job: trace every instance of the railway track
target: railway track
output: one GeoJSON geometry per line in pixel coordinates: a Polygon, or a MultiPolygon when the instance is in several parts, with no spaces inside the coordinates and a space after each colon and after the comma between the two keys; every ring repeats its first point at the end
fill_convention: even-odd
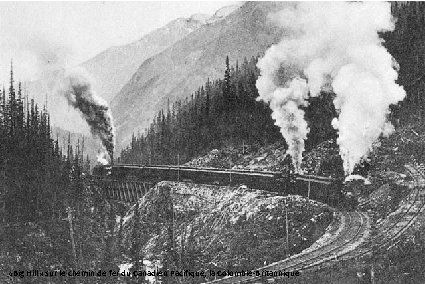
{"type": "MultiPolygon", "coordinates": [[[[278,172],[237,169],[197,168],[185,166],[167,165],[137,165],[118,164],[114,165],[96,166],[93,170],[92,174],[93,180],[97,180],[99,184],[107,189],[109,197],[111,189],[116,189],[120,192],[124,191],[124,194],[114,194],[112,198],[117,198],[122,201],[129,201],[128,197],[122,200],[121,196],[134,195],[133,190],[127,186],[126,181],[147,183],[148,182],[155,184],[160,181],[166,181],[189,182],[200,184],[206,184],[226,186],[234,186],[245,185],[249,187],[284,194],[295,194],[304,196],[337,207],[341,205],[342,207],[353,202],[340,190],[342,181],[329,177],[300,174],[293,174],[278,172]]],[[[132,203],[134,198],[129,199],[132,203]]]]}
{"type": "MultiPolygon", "coordinates": [[[[413,166],[406,166],[409,173],[414,180],[416,185],[402,203],[398,210],[389,215],[385,220],[377,223],[378,229],[376,234],[369,236],[370,220],[368,216],[362,212],[350,212],[340,213],[343,220],[342,224],[342,228],[319,244],[315,243],[309,248],[298,254],[291,257],[254,270],[255,271],[304,271],[314,269],[319,269],[328,265],[332,265],[336,259],[340,260],[344,260],[356,258],[361,258],[369,254],[386,247],[393,243],[412,225],[414,221],[423,211],[425,207],[425,192],[422,190],[425,186],[424,169],[418,170],[419,165],[413,166]]],[[[253,274],[256,276],[249,276],[227,277],[216,280],[208,283],[259,283],[263,282],[269,278],[280,278],[253,274]]],[[[188,167],[169,167],[165,170],[184,170],[188,173],[193,172],[204,172],[218,174],[229,173],[226,171],[215,169],[195,169],[188,167]]],[[[273,176],[276,174],[271,172],[263,173],[239,171],[237,174],[247,174],[250,176],[273,176]]],[[[132,166],[120,166],[121,168],[131,170],[139,170],[140,167],[132,166]]],[[[157,166],[155,167],[149,167],[149,170],[164,170],[165,166],[157,166]]],[[[305,179],[308,183],[312,178],[317,179],[317,177],[302,176],[298,178],[305,179]]],[[[325,179],[317,182],[326,183],[325,179]]]]}
{"type": "MultiPolygon", "coordinates": [[[[316,247],[311,247],[298,254],[284,260],[276,262],[266,266],[257,269],[254,271],[285,271],[289,272],[295,270],[300,271],[312,268],[320,265],[324,262],[331,261],[337,257],[341,253],[347,250],[353,250],[366,236],[369,225],[369,220],[365,213],[359,212],[344,212],[342,220],[344,218],[343,227],[337,234],[321,245],[316,247]]],[[[268,278],[268,277],[255,276],[227,277],[209,282],[207,283],[260,283],[268,278]]],[[[270,278],[278,278],[276,277],[269,277],[270,278]]]]}
{"type": "MultiPolygon", "coordinates": [[[[416,185],[414,191],[409,194],[402,206],[383,221],[378,223],[378,233],[372,237],[368,237],[369,234],[367,228],[370,227],[370,222],[365,213],[359,212],[345,212],[342,218],[346,220],[341,230],[332,238],[322,245],[314,245],[300,253],[284,260],[256,269],[258,271],[286,271],[319,269],[326,265],[332,264],[333,260],[345,260],[357,258],[361,258],[388,247],[397,241],[416,219],[425,209],[425,166],[421,165],[410,166],[406,166],[409,174],[415,181],[416,185]],[[367,241],[361,241],[367,239],[367,241]]],[[[210,282],[208,283],[263,283],[268,279],[260,276],[254,276],[252,277],[228,277],[210,282]]],[[[276,279],[280,277],[269,277],[276,279]]]]}
{"type": "Polygon", "coordinates": [[[407,203],[391,214],[383,221],[378,223],[377,234],[370,238],[356,249],[356,251],[345,255],[341,256],[342,259],[360,258],[388,247],[393,243],[395,243],[412,224],[420,214],[422,214],[425,208],[425,190],[423,189],[425,186],[425,180],[423,172],[418,170],[418,167],[406,166],[407,169],[412,178],[416,181],[416,186],[413,193],[410,194],[405,200],[407,203]]]}
{"type": "Polygon", "coordinates": [[[343,253],[338,256],[339,260],[361,259],[373,253],[376,253],[396,243],[407,229],[411,226],[418,216],[424,212],[425,208],[425,190],[424,192],[425,183],[424,170],[419,167],[406,166],[407,169],[412,178],[416,181],[416,186],[413,192],[405,199],[406,203],[404,206],[400,206],[400,208],[391,214],[395,216],[394,218],[386,218],[386,222],[382,222],[378,223],[378,233],[369,238],[353,250],[343,253]],[[421,172],[416,169],[419,168],[421,172]]]}

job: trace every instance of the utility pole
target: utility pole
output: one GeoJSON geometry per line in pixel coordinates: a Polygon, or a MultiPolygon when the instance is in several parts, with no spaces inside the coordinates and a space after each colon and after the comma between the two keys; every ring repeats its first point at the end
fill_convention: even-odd
{"type": "MultiPolygon", "coordinates": [[[[371,263],[370,268],[370,278],[371,284],[375,284],[376,283],[375,274],[375,262],[378,256],[379,249],[378,248],[376,244],[372,246],[372,254],[370,259],[371,263]]],[[[378,231],[377,224],[377,218],[376,214],[372,213],[371,216],[371,237],[373,238],[377,235],[378,231]]]]}
{"type": "Polygon", "coordinates": [[[77,265],[77,261],[76,246],[74,236],[73,225],[72,218],[73,220],[71,208],[68,205],[67,209],[69,226],[70,230],[70,240],[71,238],[72,251],[74,259],[74,264],[76,269],[78,268],[77,265]]]}
{"type": "Polygon", "coordinates": [[[84,139],[85,141],[84,136],[83,134],[82,139],[81,154],[81,161],[84,162],[84,139]]]}
{"type": "Polygon", "coordinates": [[[229,173],[229,188],[231,185],[232,181],[232,177],[231,173],[232,163],[230,159],[229,164],[230,164],[229,173]]]}
{"type": "MultiPolygon", "coordinates": [[[[182,270],[183,271],[185,267],[184,268],[183,259],[183,245],[184,247],[183,233],[182,233],[180,241],[180,251],[179,258],[180,266],[180,270],[182,270]]],[[[185,283],[185,278],[183,275],[182,280],[183,280],[182,283],[185,283]]]]}
{"type": "Polygon", "coordinates": [[[67,156],[69,162],[71,158],[71,156],[70,158],[71,140],[70,132],[68,132],[68,141],[67,152],[67,156]]]}
{"type": "Polygon", "coordinates": [[[285,199],[285,215],[286,231],[286,238],[287,252],[287,256],[289,256],[289,231],[288,218],[287,203],[286,196],[285,199]]]}
{"type": "Polygon", "coordinates": [[[311,185],[311,181],[309,177],[308,184],[308,200],[310,199],[310,195],[311,185]]]}
{"type": "Polygon", "coordinates": [[[179,154],[178,152],[177,157],[178,169],[178,173],[177,182],[179,182],[180,178],[180,161],[179,154]]]}
{"type": "Polygon", "coordinates": [[[79,161],[80,157],[80,140],[78,137],[77,142],[76,157],[79,161]]]}
{"type": "Polygon", "coordinates": [[[4,166],[2,170],[0,171],[1,177],[2,178],[1,181],[2,187],[1,185],[2,193],[1,191],[2,199],[2,223],[4,224],[6,221],[6,192],[7,188],[6,183],[6,164],[7,160],[5,158],[4,162],[4,166]]]}

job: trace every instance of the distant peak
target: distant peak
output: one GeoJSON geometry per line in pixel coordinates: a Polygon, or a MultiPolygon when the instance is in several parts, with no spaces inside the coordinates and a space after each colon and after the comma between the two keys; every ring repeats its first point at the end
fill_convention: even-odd
{"type": "Polygon", "coordinates": [[[195,21],[203,23],[207,23],[205,22],[211,17],[210,15],[198,13],[199,14],[194,14],[191,16],[190,16],[188,20],[195,21]]]}
{"type": "Polygon", "coordinates": [[[239,8],[240,8],[241,4],[239,5],[231,5],[223,7],[216,11],[212,17],[208,19],[208,23],[210,23],[222,20],[223,19],[233,12],[239,8]]]}

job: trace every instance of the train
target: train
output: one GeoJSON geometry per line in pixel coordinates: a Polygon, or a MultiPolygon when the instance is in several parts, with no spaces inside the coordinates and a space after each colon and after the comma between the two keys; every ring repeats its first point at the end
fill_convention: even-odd
{"type": "Polygon", "coordinates": [[[310,198],[337,207],[351,207],[355,206],[354,201],[343,189],[343,180],[327,177],[313,175],[299,174],[288,172],[247,170],[241,169],[225,169],[168,165],[145,165],[123,164],[116,164],[112,165],[101,165],[95,166],[92,172],[93,177],[104,178],[116,181],[149,181],[153,183],[161,181],[168,181],[189,182],[201,184],[222,185],[228,185],[232,186],[245,185],[250,188],[265,190],[285,195],[290,194],[295,194],[310,198]]]}

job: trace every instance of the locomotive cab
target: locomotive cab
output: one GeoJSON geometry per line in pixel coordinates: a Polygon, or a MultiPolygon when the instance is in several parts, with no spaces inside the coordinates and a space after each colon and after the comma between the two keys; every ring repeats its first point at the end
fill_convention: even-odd
{"type": "Polygon", "coordinates": [[[113,166],[107,165],[97,165],[93,168],[92,173],[93,176],[106,177],[111,175],[112,167],[113,166]]]}

